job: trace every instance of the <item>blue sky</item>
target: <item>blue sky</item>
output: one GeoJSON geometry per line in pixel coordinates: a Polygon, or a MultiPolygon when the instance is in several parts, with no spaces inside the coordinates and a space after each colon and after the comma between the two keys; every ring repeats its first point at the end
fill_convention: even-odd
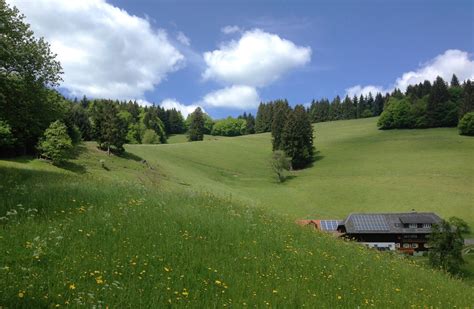
{"type": "MultiPolygon", "coordinates": [[[[359,85],[360,93],[366,85],[388,90],[395,85],[402,85],[416,80],[407,75],[405,81],[397,82],[397,78],[402,79],[404,73],[415,72],[418,78],[432,78],[432,71],[451,75],[451,69],[463,78],[472,78],[474,67],[472,56],[474,49],[474,1],[257,1],[190,1],[112,0],[105,3],[149,22],[152,32],[160,30],[166,33],[166,43],[175,48],[174,52],[164,52],[154,58],[160,61],[179,53],[182,58],[153,69],[159,71],[164,66],[163,73],[154,79],[153,86],[144,86],[134,93],[132,88],[128,94],[145,101],[159,103],[166,99],[181,105],[201,105],[214,118],[237,115],[245,110],[255,112],[255,104],[226,103],[226,92],[216,99],[218,103],[205,103],[207,94],[245,84],[249,102],[257,98],[264,101],[279,98],[287,98],[291,104],[310,102],[313,98],[330,97],[347,94],[349,88],[359,85]],[[287,51],[291,54],[268,56],[275,62],[280,64],[285,68],[275,68],[275,79],[268,72],[251,71],[237,77],[220,71],[222,64],[216,57],[211,77],[206,78],[202,75],[211,66],[203,58],[204,53],[222,49],[227,46],[227,53],[232,47],[229,42],[234,40],[236,44],[246,35],[270,41],[277,38],[291,45],[287,51]],[[246,82],[245,77],[251,78],[261,73],[264,83],[246,82]],[[237,26],[240,31],[224,34],[221,29],[227,26],[237,26]],[[183,44],[178,38],[180,32],[190,41],[183,44]],[[302,52],[301,57],[292,58],[291,53],[302,52]],[[449,50],[456,50],[457,53],[444,54],[449,50]]],[[[52,47],[68,45],[56,43],[62,38],[42,24],[46,18],[34,10],[30,1],[10,0],[33,16],[30,22],[46,37],[50,36],[55,43],[52,47]]],[[[73,81],[65,81],[65,88],[76,89],[70,92],[77,95],[87,91],[93,97],[93,87],[73,87],[73,81]]],[[[116,64],[112,63],[115,76],[119,76],[121,63],[118,59],[116,64]]],[[[257,63],[265,60],[265,55],[255,55],[257,63]]],[[[140,41],[134,41],[135,48],[141,48],[140,41]]],[[[76,60],[74,72],[81,71],[76,60]]],[[[280,47],[269,44],[269,51],[280,47]]],[[[138,54],[136,59],[149,59],[138,54]]],[[[241,88],[232,95],[240,95],[241,88]]],[[[85,8],[72,8],[78,12],[85,8]]],[[[128,27],[119,23],[117,27],[128,27]]],[[[153,46],[142,48],[152,50],[153,46]]],[[[102,64],[109,61],[98,61],[102,64]]]]}

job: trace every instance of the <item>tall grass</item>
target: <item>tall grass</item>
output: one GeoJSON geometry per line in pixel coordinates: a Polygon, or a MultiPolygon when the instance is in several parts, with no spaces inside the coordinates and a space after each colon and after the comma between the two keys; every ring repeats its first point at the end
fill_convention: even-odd
{"type": "MultiPolygon", "coordinates": [[[[372,307],[422,308],[430,306],[444,308],[456,306],[467,307],[474,305],[474,288],[441,273],[424,268],[399,257],[367,250],[360,246],[295,226],[289,218],[231,200],[205,193],[165,192],[134,182],[126,184],[115,181],[113,177],[96,177],[98,171],[84,175],[61,172],[42,163],[32,169],[22,169],[20,164],[9,168],[0,162],[1,189],[0,194],[0,217],[5,216],[0,226],[0,306],[31,308],[72,307],[123,308],[181,306],[201,308],[231,306],[336,308],[372,307]]],[[[116,159],[109,174],[128,164],[132,170],[139,171],[138,164],[116,159]]]]}

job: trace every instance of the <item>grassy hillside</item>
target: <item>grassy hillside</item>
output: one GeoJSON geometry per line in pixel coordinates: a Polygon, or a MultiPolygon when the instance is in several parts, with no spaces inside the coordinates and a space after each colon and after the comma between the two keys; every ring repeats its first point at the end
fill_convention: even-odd
{"type": "Polygon", "coordinates": [[[0,287],[0,307],[46,308],[67,306],[106,307],[154,307],[172,305],[195,307],[248,306],[313,307],[324,308],[368,306],[406,308],[472,306],[474,302],[474,287],[395,255],[380,253],[297,226],[293,222],[293,218],[307,214],[331,216],[346,213],[354,209],[390,210],[389,205],[411,208],[392,201],[381,192],[405,202],[413,195],[419,202],[430,198],[427,190],[447,201],[457,192],[457,204],[451,201],[437,211],[445,215],[461,213],[472,221],[472,213],[464,208],[473,192],[468,183],[472,166],[461,167],[473,145],[471,140],[457,137],[452,129],[380,132],[373,129],[373,119],[322,124],[316,127],[318,148],[321,156],[312,169],[299,172],[283,186],[275,183],[266,165],[270,144],[268,135],[212,139],[205,142],[147,146],[128,146],[129,153],[122,157],[109,157],[90,142],[80,148],[76,158],[60,169],[43,161],[26,158],[0,162],[0,287]],[[355,197],[352,205],[348,192],[337,192],[346,187],[355,197]],[[407,162],[421,157],[427,161],[411,165],[407,162]],[[409,187],[416,182],[420,188],[418,197],[416,188],[409,187]],[[384,163],[393,166],[391,172],[383,167],[384,163]],[[383,200],[377,204],[372,201],[377,197],[383,200]],[[347,162],[347,157],[353,158],[354,164],[347,162]],[[105,168],[101,167],[100,160],[105,160],[105,168]],[[385,161],[397,157],[397,162],[385,161]],[[443,153],[452,159],[444,159],[443,153]]]}
{"type": "Polygon", "coordinates": [[[474,138],[458,136],[456,128],[443,128],[424,130],[403,130],[381,131],[376,129],[376,118],[330,122],[315,125],[315,146],[319,152],[314,167],[293,173],[295,177],[282,185],[276,184],[267,162],[271,152],[270,134],[261,134],[232,138],[224,138],[197,143],[183,143],[153,146],[136,145],[128,146],[128,150],[160,166],[172,182],[187,184],[189,188],[207,191],[238,199],[289,215],[293,218],[311,217],[330,218],[344,218],[349,212],[362,211],[433,211],[445,217],[456,215],[462,217],[474,228],[474,214],[472,202],[474,198],[474,165],[472,160],[474,151],[474,138]]]}
{"type": "Polygon", "coordinates": [[[0,240],[0,307],[46,308],[67,306],[155,307],[169,304],[194,307],[235,306],[303,306],[324,308],[368,306],[383,307],[436,307],[469,306],[474,303],[474,289],[441,273],[418,266],[398,257],[379,253],[296,226],[288,217],[211,195],[161,190],[167,180],[153,165],[149,168],[139,162],[140,158],[129,155],[127,159],[107,156],[88,144],[79,157],[62,170],[39,160],[0,161],[1,188],[0,193],[0,214],[9,219],[1,219],[0,240]],[[105,158],[107,170],[101,169],[99,162],[105,158]]]}

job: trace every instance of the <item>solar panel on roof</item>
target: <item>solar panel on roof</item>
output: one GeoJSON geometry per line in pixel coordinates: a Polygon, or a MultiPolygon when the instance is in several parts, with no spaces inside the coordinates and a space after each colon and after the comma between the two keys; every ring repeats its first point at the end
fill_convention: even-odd
{"type": "Polygon", "coordinates": [[[384,231],[389,230],[389,226],[385,220],[384,216],[380,215],[353,215],[352,218],[355,230],[362,231],[377,231],[379,230],[384,231]]]}
{"type": "Polygon", "coordinates": [[[339,226],[339,221],[337,220],[321,220],[320,222],[321,230],[326,231],[336,231],[337,229],[338,224],[339,226]]]}

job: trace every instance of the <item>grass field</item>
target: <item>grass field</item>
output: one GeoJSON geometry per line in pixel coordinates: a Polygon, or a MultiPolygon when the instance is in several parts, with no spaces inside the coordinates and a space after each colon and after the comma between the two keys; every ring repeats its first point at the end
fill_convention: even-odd
{"type": "Polygon", "coordinates": [[[444,128],[424,130],[403,130],[381,131],[376,129],[376,117],[370,119],[329,122],[315,125],[315,145],[318,151],[318,159],[312,168],[292,173],[294,177],[282,185],[277,184],[268,165],[268,159],[271,154],[271,142],[269,133],[206,141],[199,143],[180,143],[154,146],[136,145],[126,147],[129,151],[159,166],[172,182],[182,184],[194,190],[208,191],[237,199],[297,218],[343,218],[351,212],[364,211],[433,211],[444,217],[458,215],[474,227],[474,161],[474,138],[458,136],[456,128],[444,128]]]}
{"type": "MultiPolygon", "coordinates": [[[[321,156],[312,169],[299,172],[283,186],[275,183],[266,165],[269,143],[269,135],[223,138],[203,142],[148,146],[126,146],[129,152],[123,157],[109,157],[89,142],[81,148],[76,158],[60,169],[43,161],[26,158],[0,162],[0,285],[0,307],[47,308],[68,306],[105,308],[183,306],[199,308],[231,306],[336,308],[375,307],[380,308],[471,307],[474,303],[474,286],[395,255],[375,251],[294,225],[293,219],[309,213],[330,216],[345,214],[344,207],[353,207],[344,192],[338,197],[324,197],[319,194],[333,195],[346,186],[355,186],[360,179],[359,190],[367,190],[367,203],[380,194],[385,202],[390,201],[379,190],[395,187],[400,195],[415,191],[392,180],[374,188],[365,185],[377,183],[377,175],[421,184],[423,194],[431,186],[434,193],[449,184],[443,192],[458,191],[458,200],[466,204],[473,191],[467,185],[469,166],[462,169],[460,160],[466,160],[473,141],[458,138],[453,130],[440,130],[379,132],[372,128],[373,119],[316,125],[317,145],[321,156]],[[428,162],[438,161],[430,156],[442,157],[433,147],[438,144],[441,153],[449,152],[457,163],[436,163],[436,168],[429,168],[429,163],[409,165],[406,160],[417,156],[412,152],[418,149],[428,162]],[[382,168],[382,159],[375,160],[378,154],[390,159],[398,155],[402,159],[391,173],[382,168]],[[398,149],[393,143],[406,146],[396,154],[385,154],[383,149],[398,149]],[[325,211],[309,211],[325,201],[325,211]],[[344,161],[345,153],[355,161],[354,167],[344,161]],[[312,205],[306,205],[296,194],[304,194],[312,205]],[[425,181],[421,181],[423,172],[428,174],[425,181]],[[359,144],[360,151],[349,150],[359,144]],[[101,168],[100,160],[105,160],[105,168],[101,168]],[[375,144],[385,142],[380,150],[375,144]],[[312,185],[304,186],[305,178],[312,185]],[[150,166],[140,162],[145,158],[150,166]],[[297,188],[299,184],[311,189],[297,188]]],[[[463,213],[472,222],[472,215],[459,204],[449,203],[442,214],[463,213]]],[[[354,202],[362,209],[363,192],[354,195],[354,202]]],[[[366,209],[388,210],[371,202],[366,209]]]]}

